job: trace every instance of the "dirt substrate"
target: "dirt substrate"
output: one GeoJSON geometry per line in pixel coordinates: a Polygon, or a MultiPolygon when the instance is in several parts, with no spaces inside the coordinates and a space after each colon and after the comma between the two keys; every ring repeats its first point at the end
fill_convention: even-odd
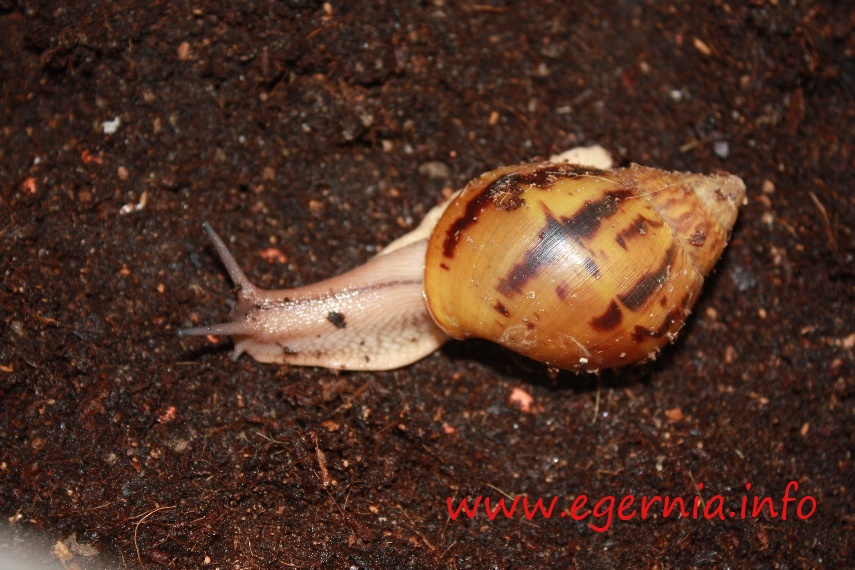
{"type": "Polygon", "coordinates": [[[603,9],[585,2],[280,2],[0,1],[0,82],[2,90],[0,168],[0,509],[4,518],[0,552],[24,554],[51,567],[297,568],[736,567],[792,568],[853,566],[853,463],[855,227],[855,17],[846,2],[616,2],[603,9]],[[224,235],[251,279],[268,288],[306,284],[354,267],[415,226],[443,194],[490,168],[592,143],[604,144],[621,162],[700,172],[727,170],[744,178],[750,194],[732,238],[680,338],[655,363],[587,376],[559,373],[481,341],[454,342],[414,365],[391,372],[357,373],[229,361],[229,342],[176,337],[177,328],[225,320],[233,288],[199,228],[205,219],[224,235]],[[552,518],[449,518],[447,498],[520,496],[557,502],[552,518]],[[579,498],[635,497],[631,520],[558,517],[579,498]],[[661,505],[641,518],[642,496],[694,498],[725,519],[662,517],[661,505]],[[771,497],[777,516],[750,513],[754,497],[771,497]],[[782,497],[791,481],[788,513],[781,517],[782,497]],[[527,412],[514,397],[533,397],[527,412]]]}

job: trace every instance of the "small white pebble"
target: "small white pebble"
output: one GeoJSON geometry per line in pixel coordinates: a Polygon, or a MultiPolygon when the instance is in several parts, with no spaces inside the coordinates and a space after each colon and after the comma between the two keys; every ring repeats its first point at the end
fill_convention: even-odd
{"type": "Polygon", "coordinates": [[[448,180],[451,176],[451,170],[449,166],[442,162],[438,161],[432,161],[421,164],[418,168],[418,173],[430,179],[439,180],[448,180]]]}
{"type": "Polygon", "coordinates": [[[730,153],[729,143],[726,141],[716,141],[713,145],[713,149],[715,154],[720,158],[724,159],[728,157],[730,153]]]}
{"type": "Polygon", "coordinates": [[[114,134],[119,128],[121,124],[121,119],[117,116],[112,120],[102,122],[102,129],[105,134],[110,135],[114,134]]]}

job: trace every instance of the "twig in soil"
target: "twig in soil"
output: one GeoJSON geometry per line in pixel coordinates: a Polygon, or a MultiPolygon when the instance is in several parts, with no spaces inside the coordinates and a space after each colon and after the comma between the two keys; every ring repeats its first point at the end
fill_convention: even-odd
{"type": "Polygon", "coordinates": [[[828,238],[834,250],[839,249],[835,238],[833,229],[828,216],[826,209],[815,194],[814,192],[809,190],[809,195],[819,211],[824,221],[828,238]]]}

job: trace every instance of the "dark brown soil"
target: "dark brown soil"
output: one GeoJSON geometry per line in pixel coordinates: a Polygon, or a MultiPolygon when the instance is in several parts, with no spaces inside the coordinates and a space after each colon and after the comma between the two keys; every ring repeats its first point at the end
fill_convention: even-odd
{"type": "Polygon", "coordinates": [[[847,2],[611,2],[454,2],[282,2],[0,1],[0,192],[0,504],[5,528],[0,551],[22,553],[60,568],[62,554],[32,553],[33,544],[67,541],[70,567],[138,566],[184,568],[371,568],[852,567],[854,542],[855,264],[855,17],[847,2]],[[487,169],[597,142],[626,162],[701,172],[721,169],[743,176],[750,194],[732,239],[681,337],[657,362],[592,376],[559,375],[485,342],[456,342],[416,364],[393,372],[347,373],[228,360],[229,342],[177,338],[176,328],[225,320],[232,287],[199,228],[205,219],[224,235],[253,280],[266,288],[306,284],[356,266],[415,225],[442,194],[487,169]],[[591,529],[606,520],[557,517],[577,497],[695,496],[699,482],[704,506],[725,498],[725,520],[657,515],[614,521],[605,533],[591,529]],[[446,499],[505,495],[559,500],[553,518],[449,518],[446,499]],[[772,497],[777,512],[789,481],[799,483],[787,517],[749,514],[752,497],[772,497]],[[535,398],[528,414],[509,399],[516,388],[535,398]],[[804,521],[795,509],[809,495],[817,509],[804,521]],[[749,516],[737,515],[747,493],[749,516]]]}

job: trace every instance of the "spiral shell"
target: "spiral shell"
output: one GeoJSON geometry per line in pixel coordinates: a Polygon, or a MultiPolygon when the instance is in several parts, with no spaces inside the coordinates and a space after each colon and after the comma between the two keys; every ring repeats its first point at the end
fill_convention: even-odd
{"type": "Polygon", "coordinates": [[[578,371],[613,367],[653,357],[665,343],[674,339],[699,295],[705,277],[721,255],[744,198],[744,184],[736,177],[725,174],[708,176],[670,172],[637,166],[607,171],[566,164],[535,163],[499,168],[474,179],[444,211],[429,241],[425,265],[425,294],[429,310],[439,327],[454,338],[482,337],[551,366],[578,371]]]}

